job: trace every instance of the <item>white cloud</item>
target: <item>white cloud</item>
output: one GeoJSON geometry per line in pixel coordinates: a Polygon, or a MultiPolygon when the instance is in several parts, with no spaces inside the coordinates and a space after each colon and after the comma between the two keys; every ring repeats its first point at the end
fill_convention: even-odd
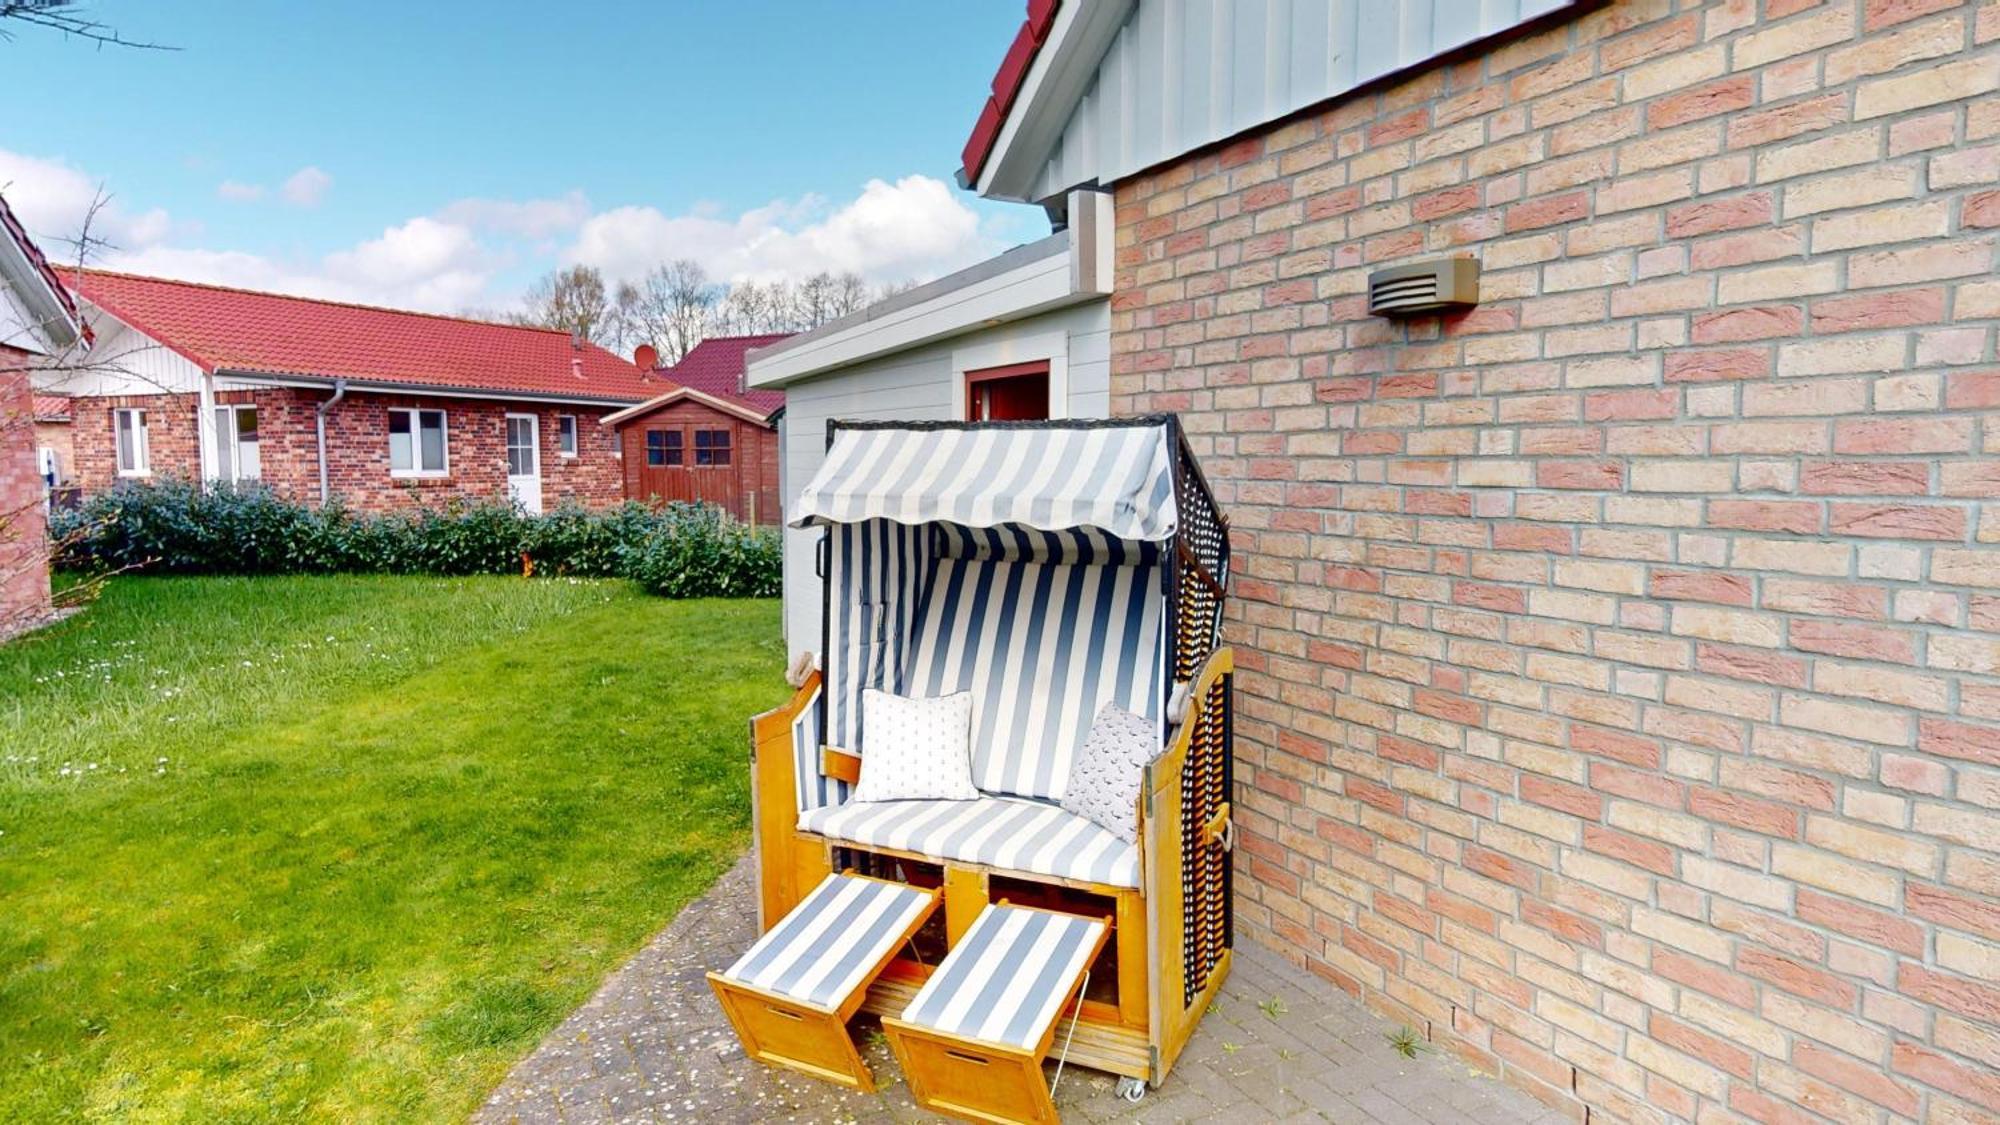
{"type": "Polygon", "coordinates": [[[506,263],[506,258],[482,245],[468,228],[422,216],[385,230],[377,237],[313,260],[290,263],[247,252],[159,246],[110,260],[110,267],[134,272],[315,297],[452,313],[485,300],[493,274],[506,263]]]}
{"type": "Polygon", "coordinates": [[[661,262],[684,257],[698,261],[715,277],[730,281],[794,278],[820,271],[855,272],[872,281],[927,280],[991,255],[1002,247],[950,185],[929,176],[909,175],[893,183],[870,179],[858,197],[834,209],[818,196],[774,202],[730,218],[708,205],[672,217],[652,207],[624,206],[594,215],[582,224],[574,244],[564,253],[564,261],[595,265],[614,280],[634,279],[661,262]]]}
{"type": "Polygon", "coordinates": [[[530,239],[542,239],[578,228],[590,215],[589,201],[579,189],[555,198],[520,201],[473,198],[462,199],[449,204],[437,213],[439,218],[476,229],[530,239]]]}
{"type": "MultiPolygon", "coordinates": [[[[200,223],[171,219],[163,209],[129,210],[116,198],[98,213],[93,232],[112,245],[91,259],[96,266],[287,293],[446,312],[509,305],[525,279],[555,266],[580,262],[600,266],[613,281],[633,278],[672,258],[693,257],[720,280],[794,278],[822,270],[857,272],[872,281],[926,280],[989,256],[1004,246],[999,222],[981,219],[954,189],[937,179],[913,175],[893,181],[872,180],[845,203],[809,194],[732,214],[706,203],[671,216],[653,207],[626,206],[594,214],[582,191],[531,199],[466,198],[383,228],[373,236],[328,252],[259,252],[211,244],[200,223]]],[[[99,187],[96,178],[63,161],[0,150],[0,191],[55,258],[66,257],[59,239],[73,237],[99,187]]],[[[216,195],[233,203],[275,197],[307,207],[331,186],[331,177],[310,166],[294,174],[280,190],[232,180],[217,185],[216,195]]],[[[313,245],[320,231],[299,230],[291,245],[313,245]]]]}
{"type": "Polygon", "coordinates": [[[298,170],[285,180],[280,187],[280,193],[285,201],[299,207],[313,207],[319,204],[332,183],[332,176],[315,166],[308,166],[298,170]]]}
{"type": "MultiPolygon", "coordinates": [[[[0,193],[51,257],[58,260],[74,258],[73,247],[65,247],[64,241],[78,238],[100,189],[100,182],[59,159],[45,159],[0,149],[0,193]]],[[[90,220],[92,238],[121,249],[144,247],[166,238],[172,227],[167,212],[157,208],[133,213],[107,190],[107,201],[90,220]]]]}

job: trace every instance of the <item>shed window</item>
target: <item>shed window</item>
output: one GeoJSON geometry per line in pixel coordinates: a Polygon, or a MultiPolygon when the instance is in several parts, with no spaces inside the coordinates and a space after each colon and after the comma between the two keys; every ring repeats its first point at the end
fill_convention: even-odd
{"type": "Polygon", "coordinates": [[[726,430],[702,430],[695,433],[695,465],[700,466],[726,467],[731,464],[731,433],[726,430]]]}
{"type": "Polygon", "coordinates": [[[118,474],[122,476],[141,476],[150,474],[149,445],[145,411],[141,409],[119,409],[114,411],[114,420],[118,474]]]}
{"type": "Polygon", "coordinates": [[[674,430],[648,430],[646,434],[646,464],[653,467],[679,466],[683,464],[682,433],[674,430]]]}
{"type": "Polygon", "coordinates": [[[440,410],[399,409],[391,409],[389,416],[389,444],[392,476],[443,476],[448,468],[445,412],[440,410]]]}
{"type": "Polygon", "coordinates": [[[559,414],[557,418],[558,440],[558,452],[561,457],[576,457],[578,449],[577,417],[573,415],[559,414]]]}

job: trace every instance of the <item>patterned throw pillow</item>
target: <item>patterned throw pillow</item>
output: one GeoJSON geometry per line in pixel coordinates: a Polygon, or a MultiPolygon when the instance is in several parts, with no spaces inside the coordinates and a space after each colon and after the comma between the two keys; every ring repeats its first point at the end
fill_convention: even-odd
{"type": "Polygon", "coordinates": [[[851,795],[852,803],[917,799],[974,800],[982,796],[972,782],[970,746],[971,695],[968,691],[935,698],[911,698],[867,688],[862,695],[866,734],[859,779],[851,795]]]}
{"type": "Polygon", "coordinates": [[[1136,842],[1136,812],[1145,766],[1160,751],[1159,736],[1152,720],[1107,703],[1099,712],[1085,742],[1075,758],[1060,806],[1065,810],[1087,818],[1127,842],[1136,842]]]}

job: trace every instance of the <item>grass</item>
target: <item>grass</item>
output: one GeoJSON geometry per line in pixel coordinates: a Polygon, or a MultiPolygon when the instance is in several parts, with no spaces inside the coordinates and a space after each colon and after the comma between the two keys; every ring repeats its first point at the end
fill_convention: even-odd
{"type": "Polygon", "coordinates": [[[504,579],[120,579],[85,613],[0,651],[0,1120],[439,1120],[467,1114],[515,1061],[738,854],[747,839],[746,717],[785,697],[775,602],[664,602],[615,583],[504,579]]]}

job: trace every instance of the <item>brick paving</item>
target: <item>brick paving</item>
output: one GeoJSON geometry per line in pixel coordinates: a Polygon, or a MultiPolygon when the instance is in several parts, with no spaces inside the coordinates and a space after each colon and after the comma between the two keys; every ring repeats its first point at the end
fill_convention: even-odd
{"type": "MultiPolygon", "coordinates": [[[[754,938],[753,877],[748,857],[723,877],[708,896],[691,904],[512,1072],[473,1119],[485,1125],[620,1122],[885,1122],[929,1119],[913,1103],[889,1050],[867,1016],[856,1027],[882,1091],[870,1097],[752,1062],[743,1055],[703,976],[728,962],[754,938]]],[[[1061,1111],[1071,1121],[1328,1121],[1393,1125],[1551,1123],[1565,1119],[1523,1094],[1436,1052],[1405,1060],[1386,1041],[1394,1026],[1266,949],[1245,944],[1223,992],[1165,1085],[1135,1105],[1117,1100],[1111,1077],[1079,1068],[1065,1071],[1056,1095],[1061,1111]]]]}

